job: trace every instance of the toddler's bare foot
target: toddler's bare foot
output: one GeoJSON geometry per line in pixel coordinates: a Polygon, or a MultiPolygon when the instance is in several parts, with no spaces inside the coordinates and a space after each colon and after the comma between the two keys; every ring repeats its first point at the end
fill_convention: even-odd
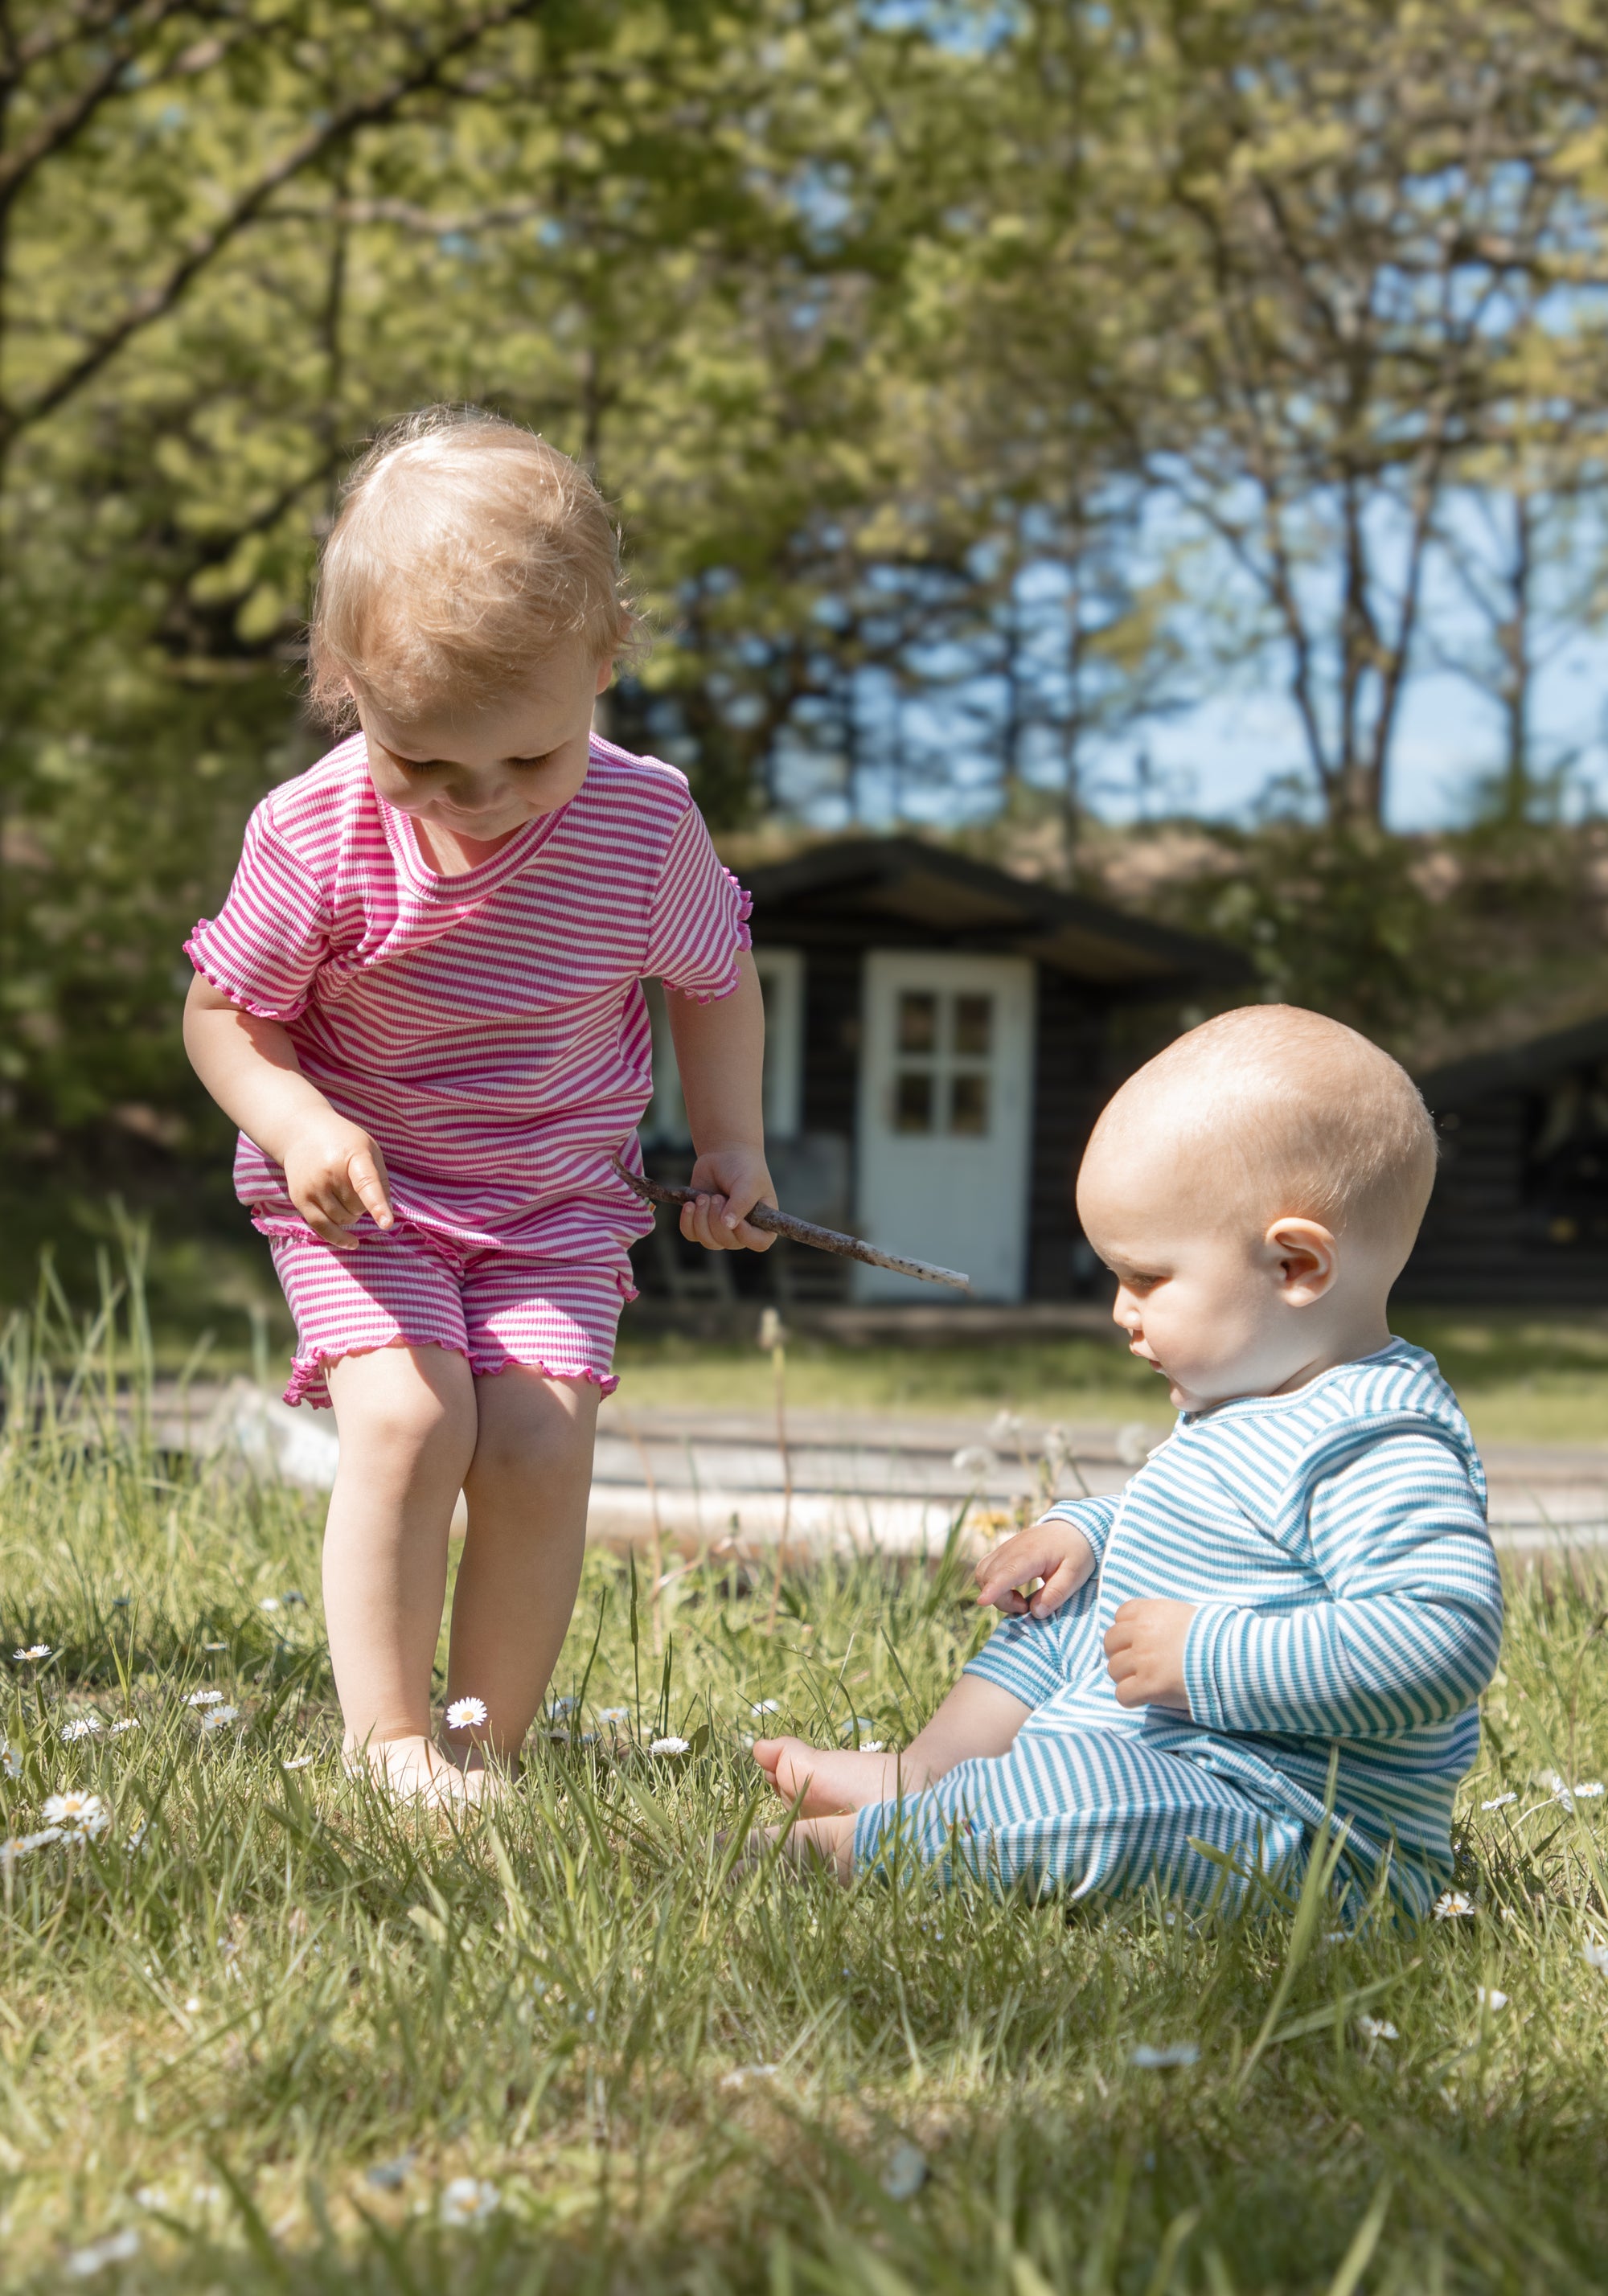
{"type": "Polygon", "coordinates": [[[793,1803],[803,1791],[800,1815],[808,1819],[841,1814],[897,1797],[902,1788],[907,1793],[916,1791],[928,1781],[913,1770],[907,1755],[848,1749],[817,1749],[795,1737],[757,1740],[751,1751],[783,1800],[793,1803]]]}
{"type": "Polygon", "coordinates": [[[358,1744],[349,1742],[343,1750],[343,1759],[349,1774],[361,1775],[365,1764],[377,1784],[392,1795],[437,1808],[465,1806],[470,1799],[463,1775],[445,1759],[429,1738],[419,1735],[358,1744]]]}

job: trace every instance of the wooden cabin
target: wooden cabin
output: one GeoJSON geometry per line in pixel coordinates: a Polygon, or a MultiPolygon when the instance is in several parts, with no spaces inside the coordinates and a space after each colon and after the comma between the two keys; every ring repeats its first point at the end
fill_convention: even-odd
{"type": "MultiPolygon", "coordinates": [[[[809,1218],[855,1230],[886,1248],[966,1270],[981,1300],[1064,1300],[1095,1289],[1095,1267],[1076,1226],[1072,1184],[1087,1131],[1120,1076],[1107,1045],[1110,1019],[1119,1006],[1177,1004],[1250,977],[1239,953],[904,836],[826,842],[795,857],[741,873],[753,897],[753,951],[767,1007],[765,1095],[768,1159],[783,1206],[809,1218]]],[[[760,1259],[692,1252],[663,1220],[637,1262],[644,1287],[705,1298],[738,1283],[764,1298],[931,1301],[942,1295],[909,1279],[780,1246],[760,1259]]],[[[643,1137],[650,1170],[685,1179],[691,1153],[661,1002],[654,1007],[656,1093],[643,1137]]]]}
{"type": "Polygon", "coordinates": [[[1598,1307],[1608,1301],[1608,1015],[1529,1040],[1510,1049],[1442,1066],[1417,1078],[1438,1126],[1440,1170],[1419,1242],[1400,1281],[1400,1295],[1429,1302],[1598,1307]]]}

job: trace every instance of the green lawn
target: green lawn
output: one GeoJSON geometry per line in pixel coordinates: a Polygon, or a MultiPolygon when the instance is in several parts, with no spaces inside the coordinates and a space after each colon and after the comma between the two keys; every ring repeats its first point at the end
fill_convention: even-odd
{"type": "Polygon", "coordinates": [[[341,1779],[318,1610],[315,1509],[118,1447],[80,1450],[29,1426],[15,1391],[0,1472],[0,1709],[17,1775],[0,1774],[4,1833],[39,1833],[52,1792],[99,1794],[110,1821],[93,1841],[45,1843],[6,1862],[0,1906],[0,2276],[6,2289],[592,2296],[847,2292],[847,2296],[1056,2296],[1601,2289],[1608,2245],[1608,1971],[1587,1957],[1608,1940],[1608,1797],[1559,1803],[1537,1774],[1608,1775],[1607,1587],[1535,1572],[1514,1587],[1509,1643],[1463,1813],[1466,1919],[1343,1930],[1273,1904],[1243,1923],[1172,1920],[1154,1903],[1069,1907],[907,1882],[856,1888],[727,1869],[755,1804],[742,1738],[767,1698],[785,1724],[835,1735],[859,1715],[892,1740],[914,1731],[963,1658],[978,1614],[953,1578],[866,1562],[789,1576],[779,1632],[764,1632],[768,1598],[694,1571],[652,1609],[616,1557],[593,1554],[554,1691],[579,1699],[592,1746],[542,1742],[520,1790],[458,1834],[406,1818],[341,1779]],[[644,1746],[668,1725],[693,1751],[656,1760],[644,1746]],[[1189,2058],[1158,2070],[1137,2049],[1189,2058]]]}

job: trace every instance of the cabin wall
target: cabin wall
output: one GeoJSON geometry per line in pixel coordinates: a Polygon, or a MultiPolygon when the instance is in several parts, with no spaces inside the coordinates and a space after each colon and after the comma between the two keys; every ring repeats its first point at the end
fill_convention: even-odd
{"type": "Polygon", "coordinates": [[[1073,1257],[1080,1234],[1074,1204],[1075,1176],[1091,1128],[1112,1088],[1105,1072],[1107,1032],[1103,1013],[1092,1007],[1068,978],[1041,967],[1038,974],[1027,1280],[1030,1299],[1066,1299],[1087,1287],[1073,1257]]]}
{"type": "Polygon", "coordinates": [[[1398,1285],[1397,1297],[1426,1304],[1520,1305],[1598,1308],[1608,1302],[1608,1247],[1600,1242],[1565,1242],[1553,1234],[1547,1205],[1526,1200],[1526,1153],[1532,1119],[1531,1099],[1523,1092],[1495,1093],[1457,1109],[1437,1111],[1441,1159],[1432,1201],[1416,1246],[1398,1285]]]}

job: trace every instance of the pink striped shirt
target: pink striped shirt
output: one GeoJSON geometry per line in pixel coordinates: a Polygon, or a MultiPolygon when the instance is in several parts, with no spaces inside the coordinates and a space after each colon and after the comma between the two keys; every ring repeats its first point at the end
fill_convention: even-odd
{"type": "MultiPolygon", "coordinates": [[[[444,877],[424,863],[411,820],[374,791],[360,734],[268,795],[251,816],[234,885],[217,918],[201,921],[185,947],[195,967],[232,1003],[287,1026],[304,1071],[340,1111],[369,1131],[384,1152],[398,1216],[466,1248],[500,1247],[564,1262],[612,1256],[652,1219],[609,1168],[609,1155],[629,1144],[652,1092],[651,1031],[641,981],[649,977],[703,1002],[731,993],[748,935],[749,898],[720,864],[681,773],[593,737],[586,782],[567,805],[525,825],[496,854],[465,874],[444,877]]],[[[235,1160],[236,1191],[265,1234],[306,1234],[278,1167],[242,1134],[235,1160]]]]}

